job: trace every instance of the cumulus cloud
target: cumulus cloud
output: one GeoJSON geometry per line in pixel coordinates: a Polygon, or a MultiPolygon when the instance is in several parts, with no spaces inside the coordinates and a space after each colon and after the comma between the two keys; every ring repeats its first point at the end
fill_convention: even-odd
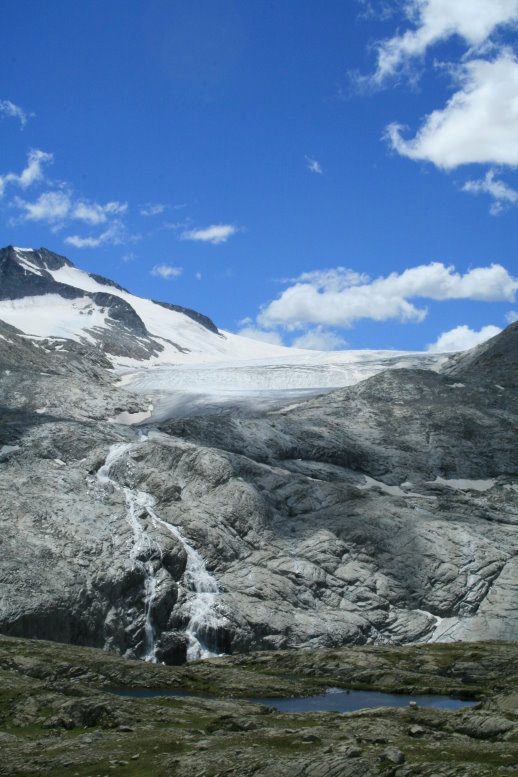
{"type": "Polygon", "coordinates": [[[322,350],[327,351],[347,347],[347,342],[333,331],[326,330],[321,325],[309,330],[302,335],[296,338],[292,343],[292,347],[313,350],[322,350]]]}
{"type": "Polygon", "coordinates": [[[511,310],[506,313],[505,317],[506,321],[510,324],[515,322],[518,321],[518,311],[514,310],[511,310]]]}
{"type": "Polygon", "coordinates": [[[518,204],[518,190],[514,189],[504,182],[496,179],[494,170],[489,170],[483,179],[469,181],[462,187],[463,191],[475,194],[481,193],[490,195],[494,200],[489,211],[493,215],[497,215],[509,206],[518,204]]]}
{"type": "Polygon", "coordinates": [[[421,58],[430,47],[455,35],[463,39],[466,45],[472,48],[477,48],[487,42],[495,30],[502,25],[516,24],[518,20],[518,0],[405,0],[404,11],[413,28],[377,44],[377,68],[371,80],[379,85],[402,71],[410,72],[410,68],[417,58],[421,58]]]}
{"type": "Polygon", "coordinates": [[[309,171],[319,174],[323,174],[323,170],[319,162],[315,159],[305,156],[307,167],[309,171]]]}
{"type": "Polygon", "coordinates": [[[147,203],[141,206],[139,212],[141,216],[150,217],[162,214],[166,208],[166,205],[162,203],[147,203]]]}
{"type": "Polygon", "coordinates": [[[309,324],[344,327],[350,326],[355,320],[366,319],[380,321],[395,319],[402,321],[421,321],[427,316],[427,308],[418,307],[409,300],[417,298],[433,300],[466,299],[485,301],[514,300],[518,285],[518,279],[511,276],[503,266],[496,264],[486,267],[475,268],[463,274],[456,272],[454,267],[437,262],[419,266],[372,280],[344,268],[308,273],[301,276],[276,299],[262,309],[257,319],[259,325],[267,329],[282,326],[292,330],[305,327],[309,324]]]}
{"type": "Polygon", "coordinates": [[[28,154],[27,164],[20,174],[12,173],[8,173],[0,176],[0,198],[3,194],[7,184],[13,184],[23,189],[27,188],[33,184],[43,179],[43,165],[47,164],[53,161],[53,154],[36,149],[31,149],[28,154]]]}
{"type": "Polygon", "coordinates": [[[0,115],[2,115],[18,119],[22,128],[26,125],[28,118],[34,116],[34,114],[29,114],[19,106],[8,100],[0,100],[0,115]]]}
{"type": "Polygon", "coordinates": [[[276,345],[283,345],[281,336],[276,332],[263,330],[253,326],[247,326],[238,331],[239,335],[255,340],[276,345]]]}
{"type": "Polygon", "coordinates": [[[386,128],[385,137],[396,152],[410,159],[428,161],[440,168],[451,169],[463,164],[478,163],[518,166],[518,99],[518,61],[511,50],[505,49],[493,60],[474,59],[459,65],[454,72],[460,88],[450,99],[442,110],[436,110],[427,116],[414,138],[407,139],[403,137],[403,127],[397,123],[392,123],[386,128]]]}
{"type": "Polygon", "coordinates": [[[226,242],[231,236],[238,232],[238,228],[233,225],[220,224],[218,225],[210,225],[209,227],[201,229],[194,229],[183,232],[181,236],[181,240],[188,240],[206,242],[213,244],[218,244],[226,242]]]}
{"type": "Polygon", "coordinates": [[[488,325],[481,328],[478,332],[465,325],[460,325],[453,329],[441,334],[435,343],[429,345],[427,350],[434,353],[447,352],[464,351],[476,346],[497,335],[502,331],[499,327],[492,325],[488,325]]]}
{"type": "Polygon", "coordinates": [[[166,280],[171,280],[177,278],[182,274],[183,270],[181,267],[177,267],[165,264],[154,265],[151,271],[151,275],[155,277],[160,277],[166,280]]]}

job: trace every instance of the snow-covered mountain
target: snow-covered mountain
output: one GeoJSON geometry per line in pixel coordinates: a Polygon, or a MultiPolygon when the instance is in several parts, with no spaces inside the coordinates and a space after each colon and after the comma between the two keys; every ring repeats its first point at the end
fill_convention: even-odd
{"type": "Polygon", "coordinates": [[[359,351],[319,352],[288,348],[258,341],[220,330],[208,317],[177,305],[145,299],[130,293],[111,280],[78,269],[67,259],[45,249],[9,247],[0,250],[0,319],[33,338],[57,340],[62,338],[99,348],[119,371],[124,372],[124,385],[152,397],[156,416],[211,408],[216,404],[257,404],[264,406],[354,384],[385,369],[408,367],[435,368],[445,359],[437,355],[389,351],[359,351]]]}

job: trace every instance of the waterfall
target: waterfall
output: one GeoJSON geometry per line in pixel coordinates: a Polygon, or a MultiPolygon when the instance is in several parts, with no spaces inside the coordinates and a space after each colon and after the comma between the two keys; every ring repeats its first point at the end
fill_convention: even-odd
{"type": "Polygon", "coordinates": [[[118,491],[124,494],[126,505],[126,518],[133,531],[133,545],[130,554],[135,566],[140,566],[145,574],[144,616],[145,620],[145,660],[156,662],[156,640],[151,615],[152,606],[156,593],[157,582],[152,561],[142,562],[137,558],[142,552],[152,547],[150,539],[144,530],[137,516],[145,511],[155,526],[162,526],[181,543],[187,558],[185,570],[180,583],[186,594],[189,618],[185,631],[188,642],[187,649],[187,661],[218,655],[207,644],[208,638],[226,623],[226,619],[216,613],[219,586],[215,578],[208,572],[202,557],[184,537],[176,526],[160,518],[155,511],[155,501],[151,494],[119,485],[110,475],[111,467],[135,446],[135,442],[112,445],[104,465],[97,471],[97,482],[102,487],[110,484],[118,491]]]}
{"type": "Polygon", "coordinates": [[[189,661],[217,655],[217,653],[210,650],[206,643],[206,635],[216,631],[224,625],[226,620],[216,614],[217,597],[219,593],[219,587],[215,578],[209,573],[201,556],[183,536],[177,527],[159,518],[152,508],[149,513],[153,521],[165,527],[174,537],[180,541],[186,553],[187,559],[186,567],[182,579],[184,589],[192,594],[189,598],[189,619],[185,632],[188,640],[187,657],[189,661]]]}
{"type": "Polygon", "coordinates": [[[152,547],[150,539],[144,530],[138,518],[138,514],[147,509],[147,504],[150,497],[143,492],[120,486],[110,475],[110,469],[124,454],[132,448],[132,444],[116,444],[111,447],[105,463],[97,472],[97,481],[100,486],[104,487],[109,484],[116,490],[123,493],[126,504],[126,518],[133,531],[133,545],[129,554],[135,567],[140,568],[144,574],[144,660],[151,662],[156,662],[156,643],[154,630],[151,617],[152,604],[155,597],[157,587],[154,566],[152,560],[144,562],[138,558],[141,554],[152,547]]]}

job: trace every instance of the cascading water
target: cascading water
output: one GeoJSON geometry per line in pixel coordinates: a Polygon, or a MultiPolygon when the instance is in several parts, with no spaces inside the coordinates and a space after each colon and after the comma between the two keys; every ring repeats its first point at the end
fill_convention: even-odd
{"type": "Polygon", "coordinates": [[[116,490],[124,494],[126,505],[126,518],[133,530],[134,540],[130,556],[136,566],[140,566],[145,575],[144,619],[145,633],[145,660],[156,662],[156,639],[151,617],[153,601],[156,595],[157,584],[153,561],[143,562],[138,558],[151,548],[153,544],[141,524],[138,516],[145,512],[149,516],[155,527],[159,525],[167,529],[183,546],[187,559],[186,566],[181,583],[187,596],[189,617],[185,632],[188,641],[187,654],[188,661],[204,658],[217,654],[207,643],[214,640],[213,636],[227,621],[216,613],[216,607],[219,588],[216,579],[209,573],[201,556],[186,540],[177,527],[160,518],[155,511],[155,501],[151,494],[145,492],[120,486],[111,476],[110,471],[114,464],[134,447],[135,442],[112,445],[104,465],[97,471],[97,482],[102,488],[109,484],[116,490]]]}
{"type": "Polygon", "coordinates": [[[152,560],[143,561],[138,557],[148,555],[152,547],[152,543],[139,521],[138,516],[146,506],[146,495],[136,490],[121,486],[110,476],[111,467],[132,448],[132,443],[128,444],[118,444],[111,447],[105,463],[97,472],[97,481],[100,486],[104,487],[109,484],[116,490],[123,493],[126,504],[126,518],[133,531],[133,545],[129,554],[135,567],[140,568],[144,574],[144,660],[156,663],[156,641],[151,616],[152,606],[156,593],[156,579],[154,566],[152,560]]]}
{"type": "Polygon", "coordinates": [[[216,600],[219,593],[219,588],[216,579],[209,573],[201,556],[184,538],[177,527],[159,518],[151,507],[149,513],[153,521],[163,526],[176,538],[180,541],[186,553],[187,561],[186,566],[182,580],[185,590],[194,594],[189,600],[189,619],[185,632],[188,639],[187,657],[189,661],[212,656],[217,654],[206,645],[207,637],[217,632],[224,624],[225,620],[216,614],[216,600]]]}

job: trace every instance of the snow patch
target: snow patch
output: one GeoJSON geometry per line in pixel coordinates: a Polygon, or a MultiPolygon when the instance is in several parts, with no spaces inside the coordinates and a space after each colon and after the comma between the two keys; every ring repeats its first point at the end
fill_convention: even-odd
{"type": "Polygon", "coordinates": [[[495,485],[496,481],[495,479],[445,479],[441,477],[436,477],[435,481],[430,481],[428,482],[434,485],[443,485],[455,489],[464,491],[465,490],[473,490],[481,492],[487,491],[495,485]]]}
{"type": "Polygon", "coordinates": [[[124,425],[132,425],[140,423],[151,418],[153,408],[153,404],[150,404],[147,411],[136,412],[132,413],[127,411],[123,411],[116,416],[109,419],[112,422],[124,425]]]}
{"type": "Polygon", "coordinates": [[[32,252],[32,250],[15,248],[15,250],[18,263],[24,270],[40,276],[43,276],[41,269],[27,258],[27,257],[22,254],[32,252]]]}
{"type": "Polygon", "coordinates": [[[25,332],[32,337],[40,338],[57,337],[79,341],[84,337],[95,344],[95,339],[89,335],[88,330],[98,327],[107,328],[107,315],[89,298],[66,299],[57,294],[46,294],[14,300],[6,300],[0,301],[0,319],[25,332]]]}
{"type": "Polygon", "coordinates": [[[374,488],[378,488],[383,491],[383,492],[393,496],[399,496],[403,497],[408,495],[400,486],[391,486],[384,483],[380,481],[376,480],[369,476],[363,474],[364,483],[357,487],[363,490],[374,488]]]}

